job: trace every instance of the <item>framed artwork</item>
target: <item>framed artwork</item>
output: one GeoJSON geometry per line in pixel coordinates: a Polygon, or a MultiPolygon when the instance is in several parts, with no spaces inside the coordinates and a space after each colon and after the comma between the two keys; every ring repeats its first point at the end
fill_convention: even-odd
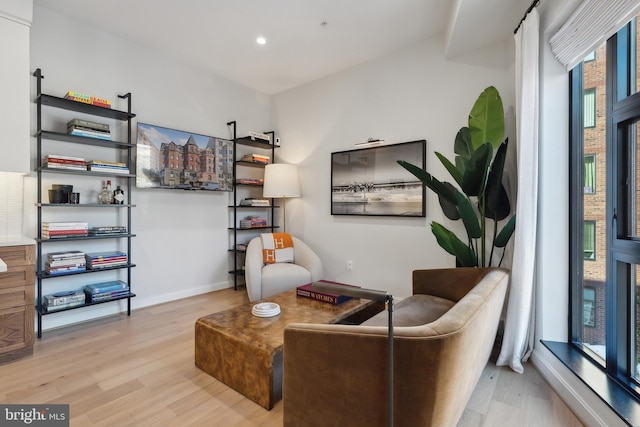
{"type": "Polygon", "coordinates": [[[404,160],[425,169],[426,139],[411,142],[331,153],[331,215],[340,215],[425,217],[425,187],[423,183],[397,163],[398,160],[404,160]]]}
{"type": "Polygon", "coordinates": [[[219,191],[233,191],[233,141],[137,122],[136,184],[137,188],[152,188],[219,191]]]}

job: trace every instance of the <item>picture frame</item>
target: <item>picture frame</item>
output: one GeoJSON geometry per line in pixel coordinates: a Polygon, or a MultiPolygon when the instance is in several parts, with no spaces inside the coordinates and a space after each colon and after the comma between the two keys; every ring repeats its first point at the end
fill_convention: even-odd
{"type": "Polygon", "coordinates": [[[426,139],[409,142],[336,152],[331,153],[331,215],[388,216],[399,217],[426,217],[426,205],[425,201],[426,191],[425,185],[413,175],[397,163],[399,159],[426,168],[426,139]]]}
{"type": "Polygon", "coordinates": [[[136,187],[141,188],[149,188],[218,191],[225,191],[229,192],[233,190],[233,171],[234,149],[233,141],[225,139],[138,122],[137,127],[136,158],[136,187]]]}

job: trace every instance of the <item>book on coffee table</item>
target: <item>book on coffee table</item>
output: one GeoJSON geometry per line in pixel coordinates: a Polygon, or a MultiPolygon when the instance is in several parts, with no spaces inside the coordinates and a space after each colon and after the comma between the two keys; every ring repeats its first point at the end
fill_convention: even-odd
{"type": "MultiPolygon", "coordinates": [[[[313,299],[324,302],[332,304],[340,304],[353,298],[351,297],[333,293],[324,292],[312,289],[313,282],[305,285],[299,286],[296,289],[296,295],[302,297],[313,299]]],[[[353,287],[360,288],[360,286],[351,285],[335,282],[324,280],[320,280],[319,282],[332,284],[336,285],[353,287]]]]}

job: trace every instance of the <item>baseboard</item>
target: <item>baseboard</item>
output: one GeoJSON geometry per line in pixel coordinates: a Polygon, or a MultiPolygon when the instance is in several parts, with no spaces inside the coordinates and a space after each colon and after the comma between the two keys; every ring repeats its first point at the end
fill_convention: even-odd
{"type": "Polygon", "coordinates": [[[581,422],[587,427],[605,427],[624,426],[628,425],[607,405],[546,348],[540,344],[535,347],[531,357],[531,361],[541,375],[581,422]]]}
{"type": "Polygon", "coordinates": [[[225,281],[214,284],[207,285],[195,288],[168,293],[157,296],[145,298],[140,298],[139,295],[132,300],[132,308],[136,309],[151,306],[182,299],[194,296],[229,288],[229,283],[225,281]]]}

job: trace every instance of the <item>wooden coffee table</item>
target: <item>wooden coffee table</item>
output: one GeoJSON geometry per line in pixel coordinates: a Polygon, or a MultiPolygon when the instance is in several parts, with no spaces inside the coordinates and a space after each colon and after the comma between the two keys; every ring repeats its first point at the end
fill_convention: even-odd
{"type": "Polygon", "coordinates": [[[344,321],[358,323],[385,309],[382,303],[365,300],[353,299],[338,305],[334,305],[297,296],[295,289],[262,300],[262,302],[274,302],[280,305],[281,313],[275,317],[263,318],[252,315],[251,309],[256,303],[245,304],[231,309],[206,316],[197,320],[195,326],[195,362],[196,366],[267,409],[271,409],[275,403],[282,398],[282,356],[285,326],[291,323],[338,323],[344,321]]]}

